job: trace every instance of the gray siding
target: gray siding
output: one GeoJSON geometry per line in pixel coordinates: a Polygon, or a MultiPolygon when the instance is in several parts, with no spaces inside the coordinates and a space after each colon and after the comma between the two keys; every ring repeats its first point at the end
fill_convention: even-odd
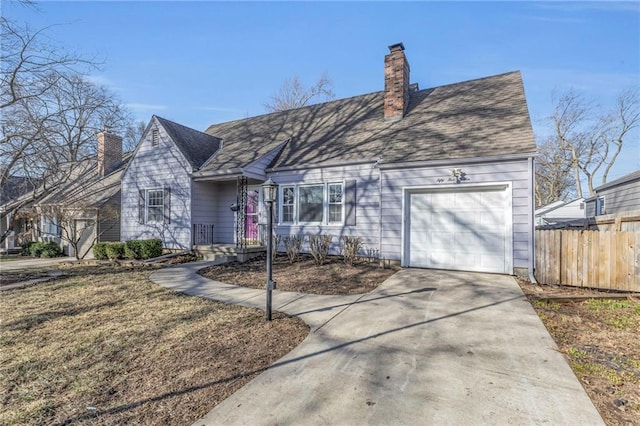
{"type": "Polygon", "coordinates": [[[133,239],[161,238],[165,247],[186,249],[191,248],[191,182],[189,165],[161,126],[154,120],[144,138],[140,143],[135,154],[123,176],[122,183],[121,241],[133,239]],[[139,222],[139,191],[147,189],[160,189],[169,187],[171,192],[169,219],[169,223],[155,224],[144,224],[139,222]],[[152,146],[152,132],[153,128],[158,128],[160,140],[158,146],[152,146]]]}
{"type": "MultiPolygon", "coordinates": [[[[379,170],[371,164],[360,164],[362,165],[327,167],[314,169],[279,171],[268,173],[273,180],[280,185],[289,184],[303,184],[355,181],[356,189],[356,218],[355,225],[350,226],[330,225],[299,225],[279,224],[275,226],[276,233],[282,236],[293,235],[314,235],[321,234],[330,235],[334,237],[330,251],[331,255],[339,253],[343,236],[356,236],[362,238],[365,249],[377,249],[379,244],[379,170]]],[[[308,251],[306,242],[303,250],[308,251]]]]}
{"type": "Polygon", "coordinates": [[[461,161],[452,165],[426,168],[408,168],[391,170],[387,169],[382,171],[382,245],[381,250],[382,256],[388,259],[400,260],[402,251],[402,200],[404,187],[431,187],[450,184],[450,169],[454,167],[461,167],[469,180],[458,185],[472,184],[510,182],[512,186],[513,236],[513,268],[529,268],[529,254],[530,232],[531,227],[530,216],[532,205],[528,166],[527,160],[515,161],[464,165],[461,161]]]}
{"type": "Polygon", "coordinates": [[[585,201],[585,215],[587,218],[594,217],[596,214],[596,202],[595,198],[587,201],[585,201]]]}
{"type": "Polygon", "coordinates": [[[97,235],[99,242],[108,241],[120,241],[121,232],[120,223],[119,213],[121,210],[121,193],[120,191],[115,195],[113,196],[111,200],[98,211],[98,218],[99,218],[97,235]]]}
{"type": "Polygon", "coordinates": [[[625,183],[598,191],[598,196],[603,196],[605,199],[605,214],[615,214],[627,211],[636,210],[640,210],[640,181],[633,182],[625,183]]]}
{"type": "Polygon", "coordinates": [[[200,181],[194,181],[192,185],[192,202],[193,224],[214,224],[214,243],[234,243],[234,233],[235,213],[230,210],[230,205],[236,202],[236,192],[237,184],[235,180],[233,181],[212,182],[200,181]]]}
{"type": "Polygon", "coordinates": [[[275,149],[269,152],[262,157],[248,165],[248,166],[244,168],[244,172],[248,175],[257,179],[266,179],[265,169],[270,166],[273,161],[279,152],[282,151],[283,146],[280,146],[275,149]]]}

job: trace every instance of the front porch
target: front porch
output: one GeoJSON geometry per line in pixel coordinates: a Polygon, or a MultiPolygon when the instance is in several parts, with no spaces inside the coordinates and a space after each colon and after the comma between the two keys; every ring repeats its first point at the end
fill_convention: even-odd
{"type": "Polygon", "coordinates": [[[235,260],[242,262],[265,253],[266,229],[261,193],[261,180],[244,176],[232,177],[202,180],[194,182],[194,198],[191,234],[192,238],[191,244],[194,251],[207,260],[211,260],[223,258],[228,261],[235,260]]]}

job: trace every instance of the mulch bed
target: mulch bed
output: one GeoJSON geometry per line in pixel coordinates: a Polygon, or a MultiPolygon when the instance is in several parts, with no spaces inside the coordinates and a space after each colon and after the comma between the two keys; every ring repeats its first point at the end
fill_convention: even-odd
{"type": "MultiPolygon", "coordinates": [[[[346,295],[367,293],[373,290],[399,269],[394,267],[382,268],[376,263],[366,262],[359,262],[352,266],[346,265],[339,256],[329,257],[324,265],[316,265],[310,256],[301,256],[299,260],[292,264],[286,256],[277,256],[273,264],[273,278],[277,285],[277,290],[326,295],[346,295]]],[[[266,259],[262,257],[244,263],[234,262],[205,268],[199,271],[201,275],[214,280],[251,288],[264,289],[266,285],[266,259]]]]}

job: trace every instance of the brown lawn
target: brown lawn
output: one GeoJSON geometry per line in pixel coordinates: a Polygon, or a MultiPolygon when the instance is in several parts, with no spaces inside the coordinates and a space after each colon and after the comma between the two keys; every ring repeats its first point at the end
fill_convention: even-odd
{"type": "Polygon", "coordinates": [[[115,424],[190,424],[300,343],[308,333],[308,327],[299,320],[277,314],[274,321],[267,323],[259,310],[223,304],[175,293],[153,284],[148,278],[150,271],[112,267],[66,268],[67,278],[19,290],[0,292],[0,401],[0,424],[59,424],[68,423],[115,424]]]}
{"type": "Polygon", "coordinates": [[[623,425],[640,424],[640,297],[629,298],[625,300],[603,299],[593,299],[584,301],[548,302],[539,298],[549,295],[596,295],[605,296],[613,294],[577,288],[556,286],[535,286],[521,281],[521,286],[531,301],[533,306],[563,353],[607,424],[612,425],[623,425]]]}

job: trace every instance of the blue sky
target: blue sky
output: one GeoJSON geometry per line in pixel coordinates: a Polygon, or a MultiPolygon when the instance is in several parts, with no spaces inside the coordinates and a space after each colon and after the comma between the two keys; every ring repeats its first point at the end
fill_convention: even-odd
{"type": "MultiPolygon", "coordinates": [[[[597,100],[604,109],[612,106],[619,91],[640,85],[640,2],[631,2],[321,2],[241,2],[104,2],[100,1],[38,2],[36,10],[16,3],[2,1],[3,15],[37,29],[54,24],[46,33],[69,50],[105,61],[103,67],[91,78],[112,88],[139,119],[147,122],[153,113],[203,131],[210,124],[265,113],[264,105],[287,77],[296,76],[309,85],[326,71],[333,82],[337,99],[383,89],[383,58],[390,44],[403,41],[411,67],[411,80],[426,88],[521,69],[535,133],[541,135],[549,131],[545,119],[551,112],[551,93],[572,87],[597,100]]],[[[640,168],[640,143],[636,131],[608,180],[640,168]]]]}

